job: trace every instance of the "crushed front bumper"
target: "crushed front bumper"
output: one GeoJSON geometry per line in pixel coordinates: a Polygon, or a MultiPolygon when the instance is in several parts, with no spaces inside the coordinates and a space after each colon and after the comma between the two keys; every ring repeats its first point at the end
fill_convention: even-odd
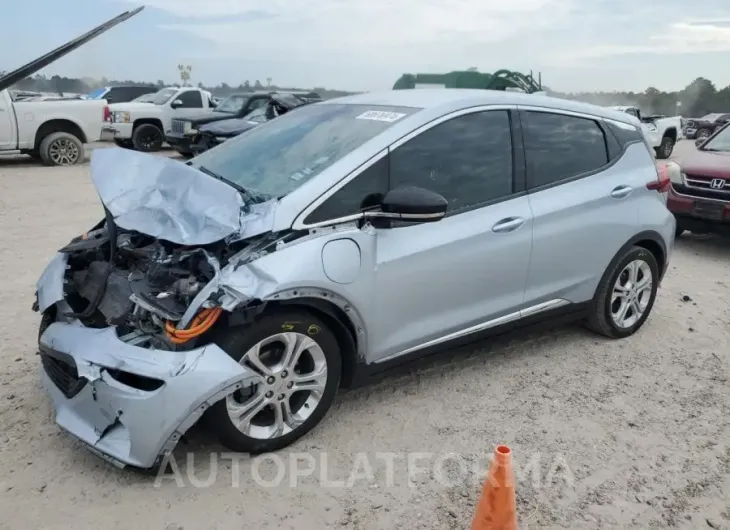
{"type": "Polygon", "coordinates": [[[182,436],[212,404],[237,389],[248,386],[256,380],[252,373],[237,363],[215,344],[188,351],[169,351],[148,349],[124,343],[118,338],[114,328],[93,329],[74,323],[54,322],[46,329],[40,338],[42,383],[52,402],[58,425],[88,446],[93,452],[120,467],[130,466],[145,469],[154,469],[170,453],[182,436]]]}

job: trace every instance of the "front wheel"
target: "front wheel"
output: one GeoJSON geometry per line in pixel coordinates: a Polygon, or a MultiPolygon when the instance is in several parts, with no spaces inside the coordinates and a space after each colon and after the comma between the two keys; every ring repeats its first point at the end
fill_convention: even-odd
{"type": "Polygon", "coordinates": [[[710,130],[706,129],[700,129],[696,134],[696,138],[699,139],[704,139],[708,138],[711,134],[710,130]]]}
{"type": "Polygon", "coordinates": [[[587,324],[591,330],[611,338],[624,338],[633,334],[644,324],[650,313],[654,303],[658,286],[659,274],[658,265],[654,256],[651,252],[641,247],[631,247],[613,261],[602,278],[593,301],[587,324]]]}
{"type": "Polygon", "coordinates": [[[164,138],[161,130],[155,125],[147,123],[139,125],[135,128],[132,134],[132,143],[135,150],[143,152],[152,152],[159,151],[162,146],[164,138]]]}
{"type": "Polygon", "coordinates": [[[666,136],[662,139],[661,143],[657,149],[657,159],[667,159],[671,156],[675,142],[670,136],[666,136]]]}
{"type": "Polygon", "coordinates": [[[323,418],[333,401],[339,384],[341,369],[341,358],[337,340],[324,322],[306,311],[288,310],[263,316],[248,327],[227,329],[215,342],[236,361],[259,376],[259,381],[249,388],[238,390],[213,405],[209,411],[208,417],[221,442],[232,451],[256,453],[275,451],[286,447],[306,434],[323,418]]]}

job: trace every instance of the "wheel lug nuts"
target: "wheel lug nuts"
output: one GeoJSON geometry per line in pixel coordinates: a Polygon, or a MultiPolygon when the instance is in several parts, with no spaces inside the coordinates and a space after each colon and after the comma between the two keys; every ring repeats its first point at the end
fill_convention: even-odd
{"type": "Polygon", "coordinates": [[[265,395],[266,398],[271,398],[273,396],[273,392],[272,391],[268,391],[265,395]]]}
{"type": "Polygon", "coordinates": [[[267,378],[267,383],[269,384],[273,384],[275,381],[275,377],[271,376],[267,378]]]}
{"type": "Polygon", "coordinates": [[[278,398],[280,401],[285,399],[285,395],[284,394],[280,394],[278,397],[278,398]]]}
{"type": "Polygon", "coordinates": [[[287,385],[287,388],[290,389],[293,387],[293,382],[289,382],[287,385]]]}
{"type": "Polygon", "coordinates": [[[281,377],[284,378],[286,378],[288,376],[288,372],[285,370],[281,373],[281,377]]]}

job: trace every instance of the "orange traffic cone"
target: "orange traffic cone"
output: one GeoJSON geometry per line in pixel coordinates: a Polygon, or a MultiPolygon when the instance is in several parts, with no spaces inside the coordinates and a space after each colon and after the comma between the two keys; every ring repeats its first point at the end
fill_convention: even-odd
{"type": "Polygon", "coordinates": [[[487,478],[484,484],[482,495],[477,505],[475,515],[472,523],[471,530],[517,530],[515,483],[511,449],[505,445],[500,445],[496,447],[487,478]]]}

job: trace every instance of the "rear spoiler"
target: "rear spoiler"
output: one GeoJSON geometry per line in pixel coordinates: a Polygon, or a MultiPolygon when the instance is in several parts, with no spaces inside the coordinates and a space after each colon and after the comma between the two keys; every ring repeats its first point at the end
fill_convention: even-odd
{"type": "Polygon", "coordinates": [[[24,65],[0,78],[0,90],[3,90],[28,77],[79,47],[117,25],[136,15],[144,9],[144,5],[131,11],[127,11],[111,19],[88,32],[47,53],[39,58],[24,65]]]}

